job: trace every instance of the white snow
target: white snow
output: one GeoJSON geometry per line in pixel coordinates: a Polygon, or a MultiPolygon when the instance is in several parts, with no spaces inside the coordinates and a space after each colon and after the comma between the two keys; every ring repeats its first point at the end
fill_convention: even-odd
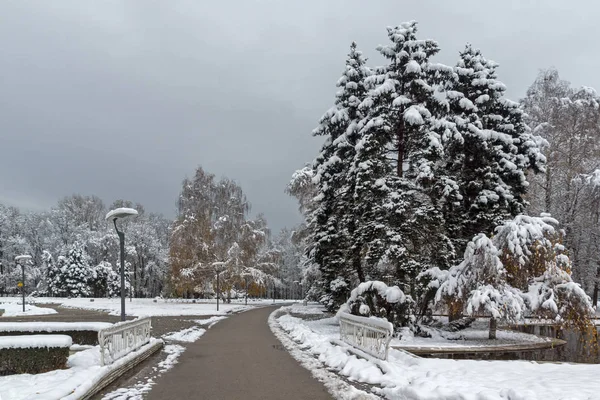
{"type": "Polygon", "coordinates": [[[52,332],[75,331],[98,331],[112,326],[113,324],[105,322],[0,322],[0,332],[12,332],[16,331],[27,332],[52,332]]]}
{"type": "MultiPolygon", "coordinates": [[[[130,316],[142,317],[151,316],[222,315],[249,309],[256,305],[267,303],[271,301],[259,302],[249,302],[248,306],[243,305],[243,300],[239,300],[230,304],[219,303],[219,311],[216,310],[216,300],[197,300],[196,304],[190,301],[178,300],[165,300],[161,299],[154,303],[153,299],[139,298],[134,298],[132,302],[127,298],[126,307],[126,314],[130,316]]],[[[46,303],[59,304],[63,307],[87,309],[105,311],[112,315],[120,315],[120,298],[95,298],[92,303],[89,298],[36,298],[38,303],[46,303]]]]}
{"type": "Polygon", "coordinates": [[[72,344],[72,340],[70,336],[64,335],[19,335],[17,336],[0,336],[0,349],[15,348],[41,348],[45,347],[49,348],[64,347],[70,347],[72,344]]]}
{"type": "Polygon", "coordinates": [[[421,114],[417,108],[413,106],[411,106],[404,112],[403,117],[406,122],[412,125],[422,125],[424,122],[423,118],[421,114]]]}
{"type": "Polygon", "coordinates": [[[199,320],[195,320],[194,322],[200,325],[208,325],[208,328],[210,328],[220,321],[227,318],[228,317],[222,316],[213,316],[206,319],[199,320]]]}
{"type": "Polygon", "coordinates": [[[0,318],[5,317],[27,316],[40,315],[55,314],[56,310],[50,308],[38,307],[26,303],[25,308],[26,312],[23,312],[22,304],[17,304],[22,301],[22,299],[10,298],[4,298],[0,304],[0,309],[5,309],[3,316],[0,318]]]}
{"type": "Polygon", "coordinates": [[[166,359],[160,362],[158,365],[160,372],[165,372],[172,368],[178,361],[178,357],[185,351],[185,347],[176,344],[166,345],[164,350],[168,355],[166,359]]]}
{"type": "Polygon", "coordinates": [[[175,344],[170,344],[163,347],[163,352],[168,354],[165,360],[161,361],[158,365],[158,368],[155,368],[156,374],[150,377],[146,378],[146,381],[141,381],[130,387],[118,389],[105,395],[101,400],[143,400],[145,393],[149,392],[159,376],[173,367],[178,362],[178,358],[185,349],[183,346],[175,344]]]}
{"type": "Polygon", "coordinates": [[[378,281],[367,281],[359,284],[356,288],[352,290],[349,298],[347,304],[356,300],[358,297],[363,295],[367,291],[372,290],[376,290],[380,296],[386,300],[389,303],[395,304],[396,303],[404,303],[407,299],[407,297],[398,286],[394,286],[388,287],[384,282],[378,281]]]}
{"type": "MultiPolygon", "coordinates": [[[[333,319],[317,321],[304,321],[286,314],[276,319],[274,312],[270,321],[273,332],[284,330],[288,334],[277,335],[287,347],[291,348],[291,354],[315,374],[328,368],[350,380],[375,385],[372,391],[383,398],[411,400],[587,400],[598,399],[598,365],[584,364],[539,363],[524,361],[487,361],[432,359],[420,358],[400,350],[390,349],[387,361],[376,360],[363,353],[360,358],[353,354],[358,352],[336,340],[339,330],[333,319]],[[314,360],[311,366],[301,360],[314,360]],[[304,354],[298,354],[300,347],[304,354]]],[[[338,398],[344,398],[338,393],[338,398]]]]}
{"type": "Polygon", "coordinates": [[[206,329],[196,327],[192,327],[176,332],[172,332],[163,336],[163,339],[168,340],[183,342],[194,342],[200,338],[206,331],[206,329]]]}
{"type": "Polygon", "coordinates": [[[414,60],[409,60],[411,61],[408,61],[405,68],[405,72],[408,73],[421,73],[421,68],[418,62],[414,60]]]}
{"type": "MultiPolygon", "coordinates": [[[[296,339],[292,340],[288,334],[283,330],[277,319],[280,310],[275,310],[269,317],[268,322],[271,330],[274,334],[286,348],[291,355],[318,380],[324,384],[328,390],[336,399],[345,400],[377,400],[379,397],[360,390],[349,384],[340,378],[335,372],[329,371],[327,367],[311,353],[301,350],[301,342],[296,339]]],[[[330,340],[323,336],[319,337],[312,338],[318,338],[325,347],[330,340]]]]}
{"type": "Polygon", "coordinates": [[[132,216],[136,216],[138,215],[138,211],[134,209],[130,208],[119,208],[112,210],[107,213],[105,219],[108,220],[112,218],[113,216],[117,216],[119,218],[127,217],[132,216]]]}

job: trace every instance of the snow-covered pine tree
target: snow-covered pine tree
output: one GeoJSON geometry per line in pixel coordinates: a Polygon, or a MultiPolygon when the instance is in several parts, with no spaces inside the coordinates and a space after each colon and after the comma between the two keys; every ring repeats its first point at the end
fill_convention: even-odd
{"type": "Polygon", "coordinates": [[[352,241],[356,227],[352,204],[354,203],[354,179],[348,179],[355,153],[355,148],[358,138],[357,123],[363,116],[359,106],[367,91],[365,80],[371,73],[361,52],[357,50],[357,43],[352,43],[348,56],[344,73],[337,83],[339,90],[336,96],[335,105],[323,115],[317,128],[313,131],[313,135],[327,137],[321,151],[313,164],[314,176],[317,192],[315,199],[315,208],[309,220],[309,228],[313,237],[313,246],[310,254],[313,262],[320,268],[322,279],[322,289],[331,307],[336,307],[347,298],[352,280],[364,281],[365,275],[362,269],[359,245],[352,241]]]}
{"type": "Polygon", "coordinates": [[[463,262],[447,271],[433,270],[427,271],[439,284],[435,301],[443,300],[448,306],[457,301],[469,315],[474,315],[481,312],[492,317],[490,325],[490,338],[493,338],[494,320],[500,319],[515,321],[523,317],[525,311],[561,323],[574,325],[582,329],[589,328],[593,309],[590,299],[580,285],[572,281],[571,274],[571,264],[562,244],[562,232],[557,229],[559,223],[545,214],[540,217],[520,215],[496,228],[496,234],[490,239],[484,234],[477,235],[467,246],[463,262]]]}
{"type": "Polygon", "coordinates": [[[391,45],[377,47],[381,54],[389,60],[389,64],[377,69],[377,73],[366,80],[374,86],[360,106],[367,116],[361,123],[361,136],[354,165],[357,170],[355,197],[361,199],[363,210],[354,214],[366,216],[360,220],[359,234],[364,240],[371,265],[387,268],[393,264],[395,271],[395,282],[411,295],[415,295],[416,275],[433,264],[449,265],[454,256],[452,247],[444,232],[444,224],[439,204],[452,197],[456,191],[455,183],[439,167],[443,152],[443,143],[446,138],[455,135],[454,124],[446,120],[447,104],[436,95],[436,87],[452,74],[452,68],[429,61],[440,49],[434,40],[417,39],[417,23],[412,21],[387,30],[391,45]]]}
{"type": "Polygon", "coordinates": [[[109,262],[105,261],[102,261],[96,266],[90,269],[90,292],[95,297],[109,297],[118,296],[120,293],[120,277],[109,262]]]}
{"type": "Polygon", "coordinates": [[[521,215],[497,228],[497,233],[494,237],[495,244],[502,252],[501,259],[508,273],[509,281],[512,286],[520,288],[525,292],[524,299],[529,309],[533,314],[562,323],[575,325],[581,329],[588,328],[593,310],[591,300],[579,284],[573,282],[571,275],[572,266],[565,247],[562,243],[564,232],[558,229],[558,221],[544,214],[540,217],[521,215]]]}
{"type": "Polygon", "coordinates": [[[444,212],[456,250],[462,252],[470,238],[481,232],[492,234],[495,226],[523,212],[526,202],[524,198],[528,185],[526,174],[529,169],[539,173],[543,168],[545,160],[538,147],[539,139],[533,136],[523,121],[523,112],[517,104],[504,98],[505,85],[497,79],[496,72],[497,64],[483,57],[480,51],[468,45],[460,54],[455,70],[454,79],[448,80],[446,93],[449,100],[450,113],[460,135],[453,136],[447,144],[445,158],[448,171],[454,178],[459,189],[458,201],[445,203],[444,212]]]}
{"type": "Polygon", "coordinates": [[[457,302],[465,306],[467,314],[471,316],[484,315],[491,315],[490,322],[489,339],[496,339],[496,329],[498,320],[502,321],[515,322],[522,318],[525,307],[520,291],[512,287],[508,282],[507,272],[500,259],[500,253],[491,239],[481,232],[467,244],[463,262],[451,268],[445,276],[445,280],[440,286],[436,295],[436,302],[443,300],[450,305],[457,302]]]}
{"type": "Polygon", "coordinates": [[[89,263],[89,258],[82,244],[76,241],[69,250],[66,257],[61,259],[61,263],[60,268],[61,272],[60,276],[64,286],[64,294],[73,297],[83,297],[91,295],[90,283],[91,273],[91,269],[89,263]]]}

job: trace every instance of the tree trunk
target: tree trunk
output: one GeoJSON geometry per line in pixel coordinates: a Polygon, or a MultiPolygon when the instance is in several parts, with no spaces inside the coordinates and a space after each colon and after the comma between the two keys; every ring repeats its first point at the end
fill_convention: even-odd
{"type": "Polygon", "coordinates": [[[497,321],[494,317],[490,318],[489,329],[489,339],[491,340],[495,340],[497,337],[497,321]]]}
{"type": "Polygon", "coordinates": [[[594,285],[594,289],[592,299],[592,305],[595,306],[598,304],[598,300],[600,288],[599,289],[600,282],[599,284],[600,278],[600,267],[597,268],[596,280],[594,285]]]}
{"type": "Polygon", "coordinates": [[[546,213],[551,213],[552,201],[551,195],[552,193],[552,179],[551,170],[550,166],[546,166],[546,175],[545,198],[545,205],[544,203],[546,213]]]}
{"type": "Polygon", "coordinates": [[[462,316],[462,311],[463,305],[461,301],[457,301],[449,304],[448,308],[448,312],[449,322],[452,322],[461,318],[462,316]]]}
{"type": "Polygon", "coordinates": [[[360,249],[357,245],[352,251],[352,263],[354,271],[356,271],[359,281],[360,283],[365,282],[365,276],[364,272],[362,268],[360,254],[360,249]]]}
{"type": "Polygon", "coordinates": [[[405,127],[403,122],[401,122],[398,127],[397,135],[398,145],[398,158],[397,171],[398,177],[402,177],[403,173],[403,167],[405,147],[404,142],[405,131],[405,127]]]}

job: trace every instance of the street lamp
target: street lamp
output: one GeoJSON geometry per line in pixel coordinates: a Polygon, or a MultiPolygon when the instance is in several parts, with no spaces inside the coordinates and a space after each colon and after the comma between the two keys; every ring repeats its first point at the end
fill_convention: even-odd
{"type": "Polygon", "coordinates": [[[219,311],[219,306],[220,286],[219,277],[220,273],[224,271],[226,267],[224,263],[222,262],[215,262],[214,261],[213,266],[215,269],[217,281],[217,311],[219,311]]]}
{"type": "Polygon", "coordinates": [[[25,284],[24,286],[25,278],[25,264],[33,258],[29,255],[21,255],[16,257],[15,258],[15,262],[21,266],[22,268],[22,279],[21,284],[23,308],[23,313],[25,313],[25,284]]]}
{"type": "Polygon", "coordinates": [[[124,232],[119,230],[117,224],[117,219],[123,219],[129,217],[137,216],[138,212],[134,209],[130,208],[117,208],[107,213],[105,220],[113,220],[114,225],[117,233],[119,237],[120,247],[120,266],[121,288],[121,321],[125,321],[125,283],[124,258],[125,251],[124,240],[124,232]]]}

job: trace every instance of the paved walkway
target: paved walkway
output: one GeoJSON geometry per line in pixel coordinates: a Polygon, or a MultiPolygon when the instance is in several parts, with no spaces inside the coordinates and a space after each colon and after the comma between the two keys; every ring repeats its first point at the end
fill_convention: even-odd
{"type": "Polygon", "coordinates": [[[272,333],[267,323],[268,316],[275,308],[266,307],[234,315],[216,324],[210,329],[196,342],[188,346],[173,369],[161,376],[145,398],[152,400],[179,399],[196,399],[229,400],[241,399],[254,400],[311,400],[332,399],[326,388],[284,350],[278,340],[272,333]]]}

